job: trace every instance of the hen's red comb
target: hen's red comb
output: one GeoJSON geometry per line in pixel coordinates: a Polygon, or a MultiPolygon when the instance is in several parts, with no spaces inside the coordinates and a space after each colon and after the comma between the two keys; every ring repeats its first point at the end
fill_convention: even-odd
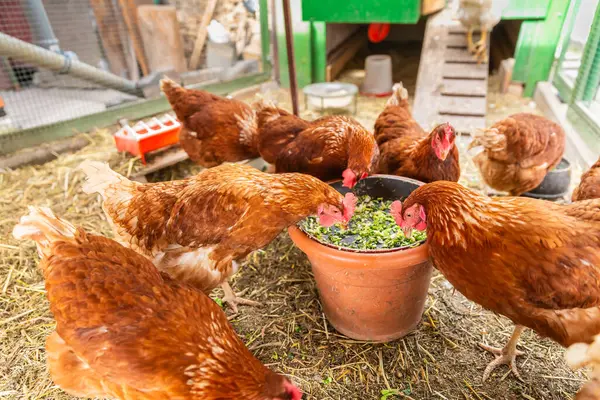
{"type": "Polygon", "coordinates": [[[393,202],[390,207],[390,210],[392,214],[396,214],[401,217],[402,215],[402,204],[400,200],[397,200],[393,202]]]}
{"type": "Polygon", "coordinates": [[[451,124],[448,122],[447,122],[445,127],[444,128],[444,133],[446,137],[450,137],[454,135],[455,135],[455,131],[451,124]]]}
{"type": "Polygon", "coordinates": [[[349,221],[352,216],[353,216],[358,200],[358,199],[353,193],[349,192],[344,196],[343,204],[344,208],[343,214],[346,221],[349,221]]]}
{"type": "Polygon", "coordinates": [[[403,221],[402,212],[403,207],[401,202],[400,200],[396,200],[391,204],[390,208],[390,212],[394,219],[397,225],[402,226],[403,221]]]}
{"type": "Polygon", "coordinates": [[[302,392],[294,385],[290,382],[286,382],[284,385],[287,394],[291,395],[291,399],[294,400],[301,400],[302,398],[302,392]]]}

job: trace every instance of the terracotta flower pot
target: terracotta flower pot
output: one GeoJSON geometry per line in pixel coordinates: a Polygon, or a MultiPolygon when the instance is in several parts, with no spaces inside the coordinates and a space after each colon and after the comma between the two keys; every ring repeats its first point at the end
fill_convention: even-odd
{"type": "MultiPolygon", "coordinates": [[[[415,329],[421,319],[424,308],[432,271],[432,266],[428,258],[428,248],[426,243],[417,247],[397,250],[349,251],[324,245],[311,238],[294,225],[288,229],[293,242],[309,257],[325,315],[336,330],[351,338],[359,340],[390,341],[404,336],[415,329]]],[[[355,189],[355,193],[390,199],[403,198],[423,183],[402,177],[380,175],[370,177],[359,182],[355,189]]],[[[334,182],[333,187],[342,192],[341,184],[334,182]]]]}

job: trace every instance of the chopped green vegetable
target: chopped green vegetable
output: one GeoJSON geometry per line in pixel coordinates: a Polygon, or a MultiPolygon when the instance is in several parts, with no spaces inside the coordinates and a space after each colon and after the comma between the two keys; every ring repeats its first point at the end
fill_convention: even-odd
{"type": "Polygon", "coordinates": [[[355,212],[346,229],[339,224],[327,228],[320,225],[317,218],[313,216],[309,217],[300,223],[300,228],[305,232],[321,242],[327,243],[339,247],[360,250],[391,249],[405,247],[413,247],[417,246],[426,239],[426,232],[414,231],[411,239],[406,238],[390,213],[390,208],[392,201],[379,198],[374,199],[369,196],[360,196],[355,212]]]}

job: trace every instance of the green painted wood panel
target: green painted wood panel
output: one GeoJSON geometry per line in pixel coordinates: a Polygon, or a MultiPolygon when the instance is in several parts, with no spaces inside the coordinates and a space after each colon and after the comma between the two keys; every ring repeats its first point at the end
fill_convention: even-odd
{"type": "Polygon", "coordinates": [[[398,23],[416,23],[420,17],[421,1],[419,0],[330,0],[326,1],[318,0],[302,0],[302,18],[306,21],[319,21],[337,23],[373,23],[377,22],[398,23]]]}
{"type": "Polygon", "coordinates": [[[525,20],[536,19],[542,19],[546,18],[549,9],[550,1],[546,0],[510,0],[508,7],[503,12],[502,19],[521,19],[525,20]]]}
{"type": "Polygon", "coordinates": [[[524,21],[520,30],[515,57],[515,66],[513,72],[513,80],[525,83],[524,96],[529,97],[533,95],[535,88],[535,84],[540,81],[548,80],[554,57],[569,4],[569,0],[552,0],[548,12],[546,19],[542,20],[524,21]]]}
{"type": "Polygon", "coordinates": [[[314,22],[312,25],[311,35],[312,41],[312,49],[313,67],[312,74],[313,82],[324,82],[326,78],[327,52],[326,47],[326,23],[322,22],[314,22]]]}
{"type": "MultiPolygon", "coordinates": [[[[294,44],[293,42],[296,70],[297,86],[301,88],[313,82],[313,60],[312,37],[312,23],[303,21],[301,17],[301,0],[290,0],[291,11],[292,15],[292,25],[294,44]]],[[[287,54],[282,2],[279,0],[276,8],[277,34],[277,42],[280,73],[280,83],[284,88],[289,88],[289,76],[287,54]]]]}

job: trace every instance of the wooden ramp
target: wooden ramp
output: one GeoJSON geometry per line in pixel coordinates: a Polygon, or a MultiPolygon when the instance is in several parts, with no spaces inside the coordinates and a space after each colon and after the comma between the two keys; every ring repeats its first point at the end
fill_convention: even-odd
{"type": "MultiPolygon", "coordinates": [[[[487,104],[488,63],[477,64],[475,58],[467,51],[466,36],[466,30],[457,20],[453,20],[455,12],[448,6],[446,9],[428,19],[425,34],[417,81],[417,85],[413,108],[413,115],[422,127],[427,130],[440,123],[449,122],[461,133],[468,133],[474,129],[485,127],[485,119],[487,104]]],[[[478,40],[478,35],[474,35],[474,40],[478,40]]],[[[488,40],[488,59],[489,57],[489,38],[488,40]]]]}

